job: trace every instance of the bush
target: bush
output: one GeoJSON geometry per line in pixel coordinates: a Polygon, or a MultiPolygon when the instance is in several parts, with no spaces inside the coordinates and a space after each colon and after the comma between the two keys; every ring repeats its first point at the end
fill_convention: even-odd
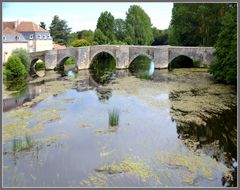
{"type": "Polygon", "coordinates": [[[38,61],[37,63],[36,61],[35,70],[37,71],[46,69],[45,68],[45,63],[42,61],[38,61]]]}
{"type": "Polygon", "coordinates": [[[20,58],[21,62],[25,67],[26,71],[29,72],[30,70],[31,59],[28,52],[26,52],[28,51],[22,48],[18,48],[16,49],[12,52],[12,55],[14,55],[20,58]]]}
{"type": "Polygon", "coordinates": [[[15,55],[11,55],[13,56],[10,56],[5,66],[6,66],[5,69],[6,69],[5,72],[7,80],[10,80],[18,78],[24,78],[26,75],[26,70],[19,57],[15,55]]]}
{"type": "Polygon", "coordinates": [[[70,44],[74,47],[80,47],[85,46],[89,46],[90,44],[87,40],[83,39],[79,39],[75,40],[70,44]]]}

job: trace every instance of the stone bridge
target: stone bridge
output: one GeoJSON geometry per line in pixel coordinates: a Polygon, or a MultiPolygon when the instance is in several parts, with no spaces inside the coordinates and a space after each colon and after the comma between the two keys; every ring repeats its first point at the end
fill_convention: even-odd
{"type": "Polygon", "coordinates": [[[99,45],[97,46],[90,46],[74,48],[70,48],[57,50],[51,50],[39,52],[34,52],[30,54],[32,60],[31,67],[34,67],[35,62],[40,59],[45,62],[46,69],[54,69],[58,65],[64,64],[65,60],[70,57],[74,58],[76,62],[78,69],[88,69],[90,66],[95,56],[102,52],[106,52],[113,56],[116,61],[116,69],[124,69],[128,68],[132,61],[137,57],[141,55],[144,55],[150,58],[154,63],[155,68],[160,69],[167,68],[173,59],[181,55],[187,56],[193,60],[199,61],[203,64],[210,64],[213,58],[214,47],[192,47],[170,46],[148,46],[126,45],[99,45]]]}

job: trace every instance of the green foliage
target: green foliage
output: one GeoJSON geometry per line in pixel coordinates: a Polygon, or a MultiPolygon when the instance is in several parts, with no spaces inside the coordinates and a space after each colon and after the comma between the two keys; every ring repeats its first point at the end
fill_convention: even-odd
{"type": "Polygon", "coordinates": [[[84,39],[77,39],[75,40],[70,44],[74,47],[78,47],[87,46],[91,45],[90,42],[84,39]]]}
{"type": "Polygon", "coordinates": [[[168,43],[168,30],[159,30],[155,27],[152,28],[153,36],[154,40],[151,45],[155,46],[156,45],[167,45],[168,43]]]}
{"type": "Polygon", "coordinates": [[[150,72],[146,71],[141,71],[137,73],[136,77],[141,79],[148,80],[153,80],[153,76],[148,73],[150,72]]]}
{"type": "Polygon", "coordinates": [[[215,45],[215,49],[216,49],[215,53],[216,59],[210,66],[209,71],[214,76],[216,80],[229,84],[237,84],[237,11],[236,4],[234,5],[235,4],[231,5],[230,9],[226,14],[224,17],[223,22],[223,26],[221,31],[218,37],[218,39],[215,45]]]}
{"type": "MultiPolygon", "coordinates": [[[[102,12],[99,18],[98,17],[97,25],[96,29],[98,29],[102,32],[105,37],[106,43],[110,43],[115,39],[114,30],[114,18],[110,12],[104,11],[106,12],[102,12]]],[[[100,44],[102,44],[102,40],[98,41],[97,39],[99,38],[95,38],[95,42],[96,41],[100,44]]]]}
{"type": "Polygon", "coordinates": [[[46,24],[44,22],[40,22],[39,26],[44,29],[46,29],[46,24]]]}
{"type": "Polygon", "coordinates": [[[126,31],[125,40],[128,44],[141,45],[148,45],[152,43],[153,39],[153,35],[151,26],[151,21],[149,17],[141,7],[136,5],[132,5],[128,10],[125,21],[126,23],[126,31]]]}
{"type": "Polygon", "coordinates": [[[114,30],[116,38],[117,41],[121,41],[123,42],[125,37],[126,29],[126,25],[124,20],[122,19],[115,19],[114,26],[114,30]]]}
{"type": "Polygon", "coordinates": [[[118,126],[119,122],[119,110],[115,109],[114,109],[110,111],[109,114],[109,125],[112,126],[118,126]]]}
{"type": "Polygon", "coordinates": [[[17,138],[15,137],[12,141],[12,150],[15,154],[15,152],[25,151],[23,150],[28,150],[33,147],[34,143],[34,142],[30,136],[26,134],[25,137],[25,141],[27,142],[23,143],[23,140],[21,138],[17,138]]]}
{"type": "Polygon", "coordinates": [[[224,3],[220,4],[212,3],[207,4],[195,3],[174,3],[172,14],[171,24],[169,28],[169,44],[173,45],[192,46],[213,46],[216,41],[219,32],[221,28],[221,22],[222,18],[226,11],[228,4],[224,3]]]}
{"type": "Polygon", "coordinates": [[[77,35],[78,39],[83,39],[87,41],[91,44],[93,42],[94,38],[94,32],[91,30],[83,30],[79,32],[77,32],[77,35]]]}
{"type": "Polygon", "coordinates": [[[11,80],[19,78],[24,78],[26,75],[26,70],[19,57],[15,55],[13,55],[9,57],[7,63],[5,64],[5,68],[6,70],[5,71],[7,80],[11,80]]]}
{"type": "Polygon", "coordinates": [[[107,44],[108,43],[108,39],[100,29],[96,29],[95,32],[94,37],[94,41],[101,45],[102,44],[107,44]]]}
{"type": "Polygon", "coordinates": [[[64,65],[71,65],[75,64],[75,60],[73,58],[69,57],[65,62],[64,65]]]}
{"type": "Polygon", "coordinates": [[[42,61],[37,61],[35,67],[36,72],[37,71],[46,69],[45,68],[45,63],[42,61]]]}
{"type": "Polygon", "coordinates": [[[67,45],[69,43],[70,37],[71,28],[69,28],[66,21],[65,20],[61,20],[56,14],[53,19],[49,28],[50,28],[50,33],[52,37],[54,42],[58,44],[65,45],[67,45]]]}
{"type": "Polygon", "coordinates": [[[26,71],[29,72],[30,68],[31,60],[30,56],[27,50],[22,48],[18,48],[14,50],[13,49],[12,55],[14,55],[20,58],[21,62],[25,67],[26,71]]]}

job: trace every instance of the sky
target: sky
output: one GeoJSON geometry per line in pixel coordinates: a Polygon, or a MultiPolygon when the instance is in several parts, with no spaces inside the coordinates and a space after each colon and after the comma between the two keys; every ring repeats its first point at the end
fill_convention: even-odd
{"type": "Polygon", "coordinates": [[[46,23],[47,29],[48,29],[50,25],[54,15],[58,15],[62,19],[66,20],[69,27],[71,27],[73,32],[79,31],[84,29],[88,29],[95,30],[98,18],[101,12],[108,11],[113,15],[115,19],[120,18],[125,19],[128,8],[133,4],[141,6],[145,11],[151,19],[152,25],[161,30],[167,29],[170,23],[172,11],[173,3],[166,3],[162,2],[156,3],[137,3],[131,2],[123,3],[97,3],[93,2],[85,3],[69,3],[31,3],[23,2],[19,3],[13,2],[4,2],[3,5],[3,10],[2,14],[3,18],[3,21],[14,21],[18,20],[27,21],[32,21],[38,24],[42,21],[46,23]]]}

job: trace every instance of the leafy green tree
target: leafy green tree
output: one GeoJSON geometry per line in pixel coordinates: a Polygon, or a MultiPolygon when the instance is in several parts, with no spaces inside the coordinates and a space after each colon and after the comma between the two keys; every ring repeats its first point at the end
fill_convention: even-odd
{"type": "Polygon", "coordinates": [[[44,22],[40,22],[39,26],[44,29],[46,29],[46,24],[44,22]]]}
{"type": "Polygon", "coordinates": [[[104,11],[106,12],[102,12],[99,18],[98,17],[97,26],[96,28],[100,30],[101,30],[101,31],[104,35],[106,37],[106,41],[108,41],[105,43],[112,43],[110,42],[114,41],[115,37],[114,32],[114,18],[110,12],[104,11]]]}
{"type": "Polygon", "coordinates": [[[89,42],[90,43],[92,43],[94,39],[94,32],[91,30],[83,30],[79,32],[78,33],[78,39],[83,39],[89,42]]]}
{"type": "Polygon", "coordinates": [[[26,71],[25,67],[24,66],[21,62],[21,60],[18,56],[14,55],[13,55],[9,57],[7,63],[5,65],[5,70],[6,68],[5,72],[7,80],[11,80],[20,78],[24,78],[25,77],[27,72],[26,71]]]}
{"type": "Polygon", "coordinates": [[[217,39],[219,33],[221,29],[221,20],[225,13],[227,8],[227,4],[221,3],[215,4],[217,3],[202,4],[204,3],[175,3],[172,12],[172,16],[171,23],[169,29],[169,44],[173,45],[194,46],[213,46],[217,39]]]}
{"type": "Polygon", "coordinates": [[[29,54],[27,50],[22,48],[18,48],[14,50],[13,49],[12,55],[14,55],[18,57],[18,59],[19,57],[21,62],[25,67],[25,69],[28,73],[30,70],[31,59],[29,54]]]}
{"type": "Polygon", "coordinates": [[[126,21],[125,19],[126,25],[126,33],[125,40],[128,44],[141,45],[148,45],[152,43],[153,39],[153,35],[151,26],[151,21],[149,17],[141,7],[137,5],[132,5],[128,10],[128,11],[126,15],[126,21]]]}
{"type": "Polygon", "coordinates": [[[87,40],[83,39],[77,39],[75,40],[70,44],[74,47],[88,46],[91,45],[87,40]]]}
{"type": "Polygon", "coordinates": [[[96,29],[94,35],[94,41],[101,45],[102,44],[107,44],[108,43],[108,39],[100,29],[96,29]]]}
{"type": "Polygon", "coordinates": [[[49,28],[50,28],[50,33],[52,37],[54,42],[63,45],[67,45],[69,42],[70,38],[71,28],[69,28],[66,21],[65,20],[61,20],[56,14],[53,19],[49,28]]]}
{"type": "Polygon", "coordinates": [[[154,40],[151,45],[155,46],[156,45],[167,45],[168,43],[168,30],[160,30],[155,27],[152,28],[153,34],[153,36],[154,40]]]}
{"type": "Polygon", "coordinates": [[[124,20],[122,19],[115,19],[114,26],[114,30],[117,42],[118,41],[119,41],[123,42],[125,37],[126,29],[126,25],[124,20]]]}
{"type": "Polygon", "coordinates": [[[209,72],[212,73],[216,80],[226,83],[231,84],[237,84],[237,9],[236,4],[230,4],[229,6],[230,10],[228,11],[227,12],[223,19],[223,26],[220,33],[219,34],[215,47],[216,51],[215,52],[216,60],[210,65],[209,72]]]}

